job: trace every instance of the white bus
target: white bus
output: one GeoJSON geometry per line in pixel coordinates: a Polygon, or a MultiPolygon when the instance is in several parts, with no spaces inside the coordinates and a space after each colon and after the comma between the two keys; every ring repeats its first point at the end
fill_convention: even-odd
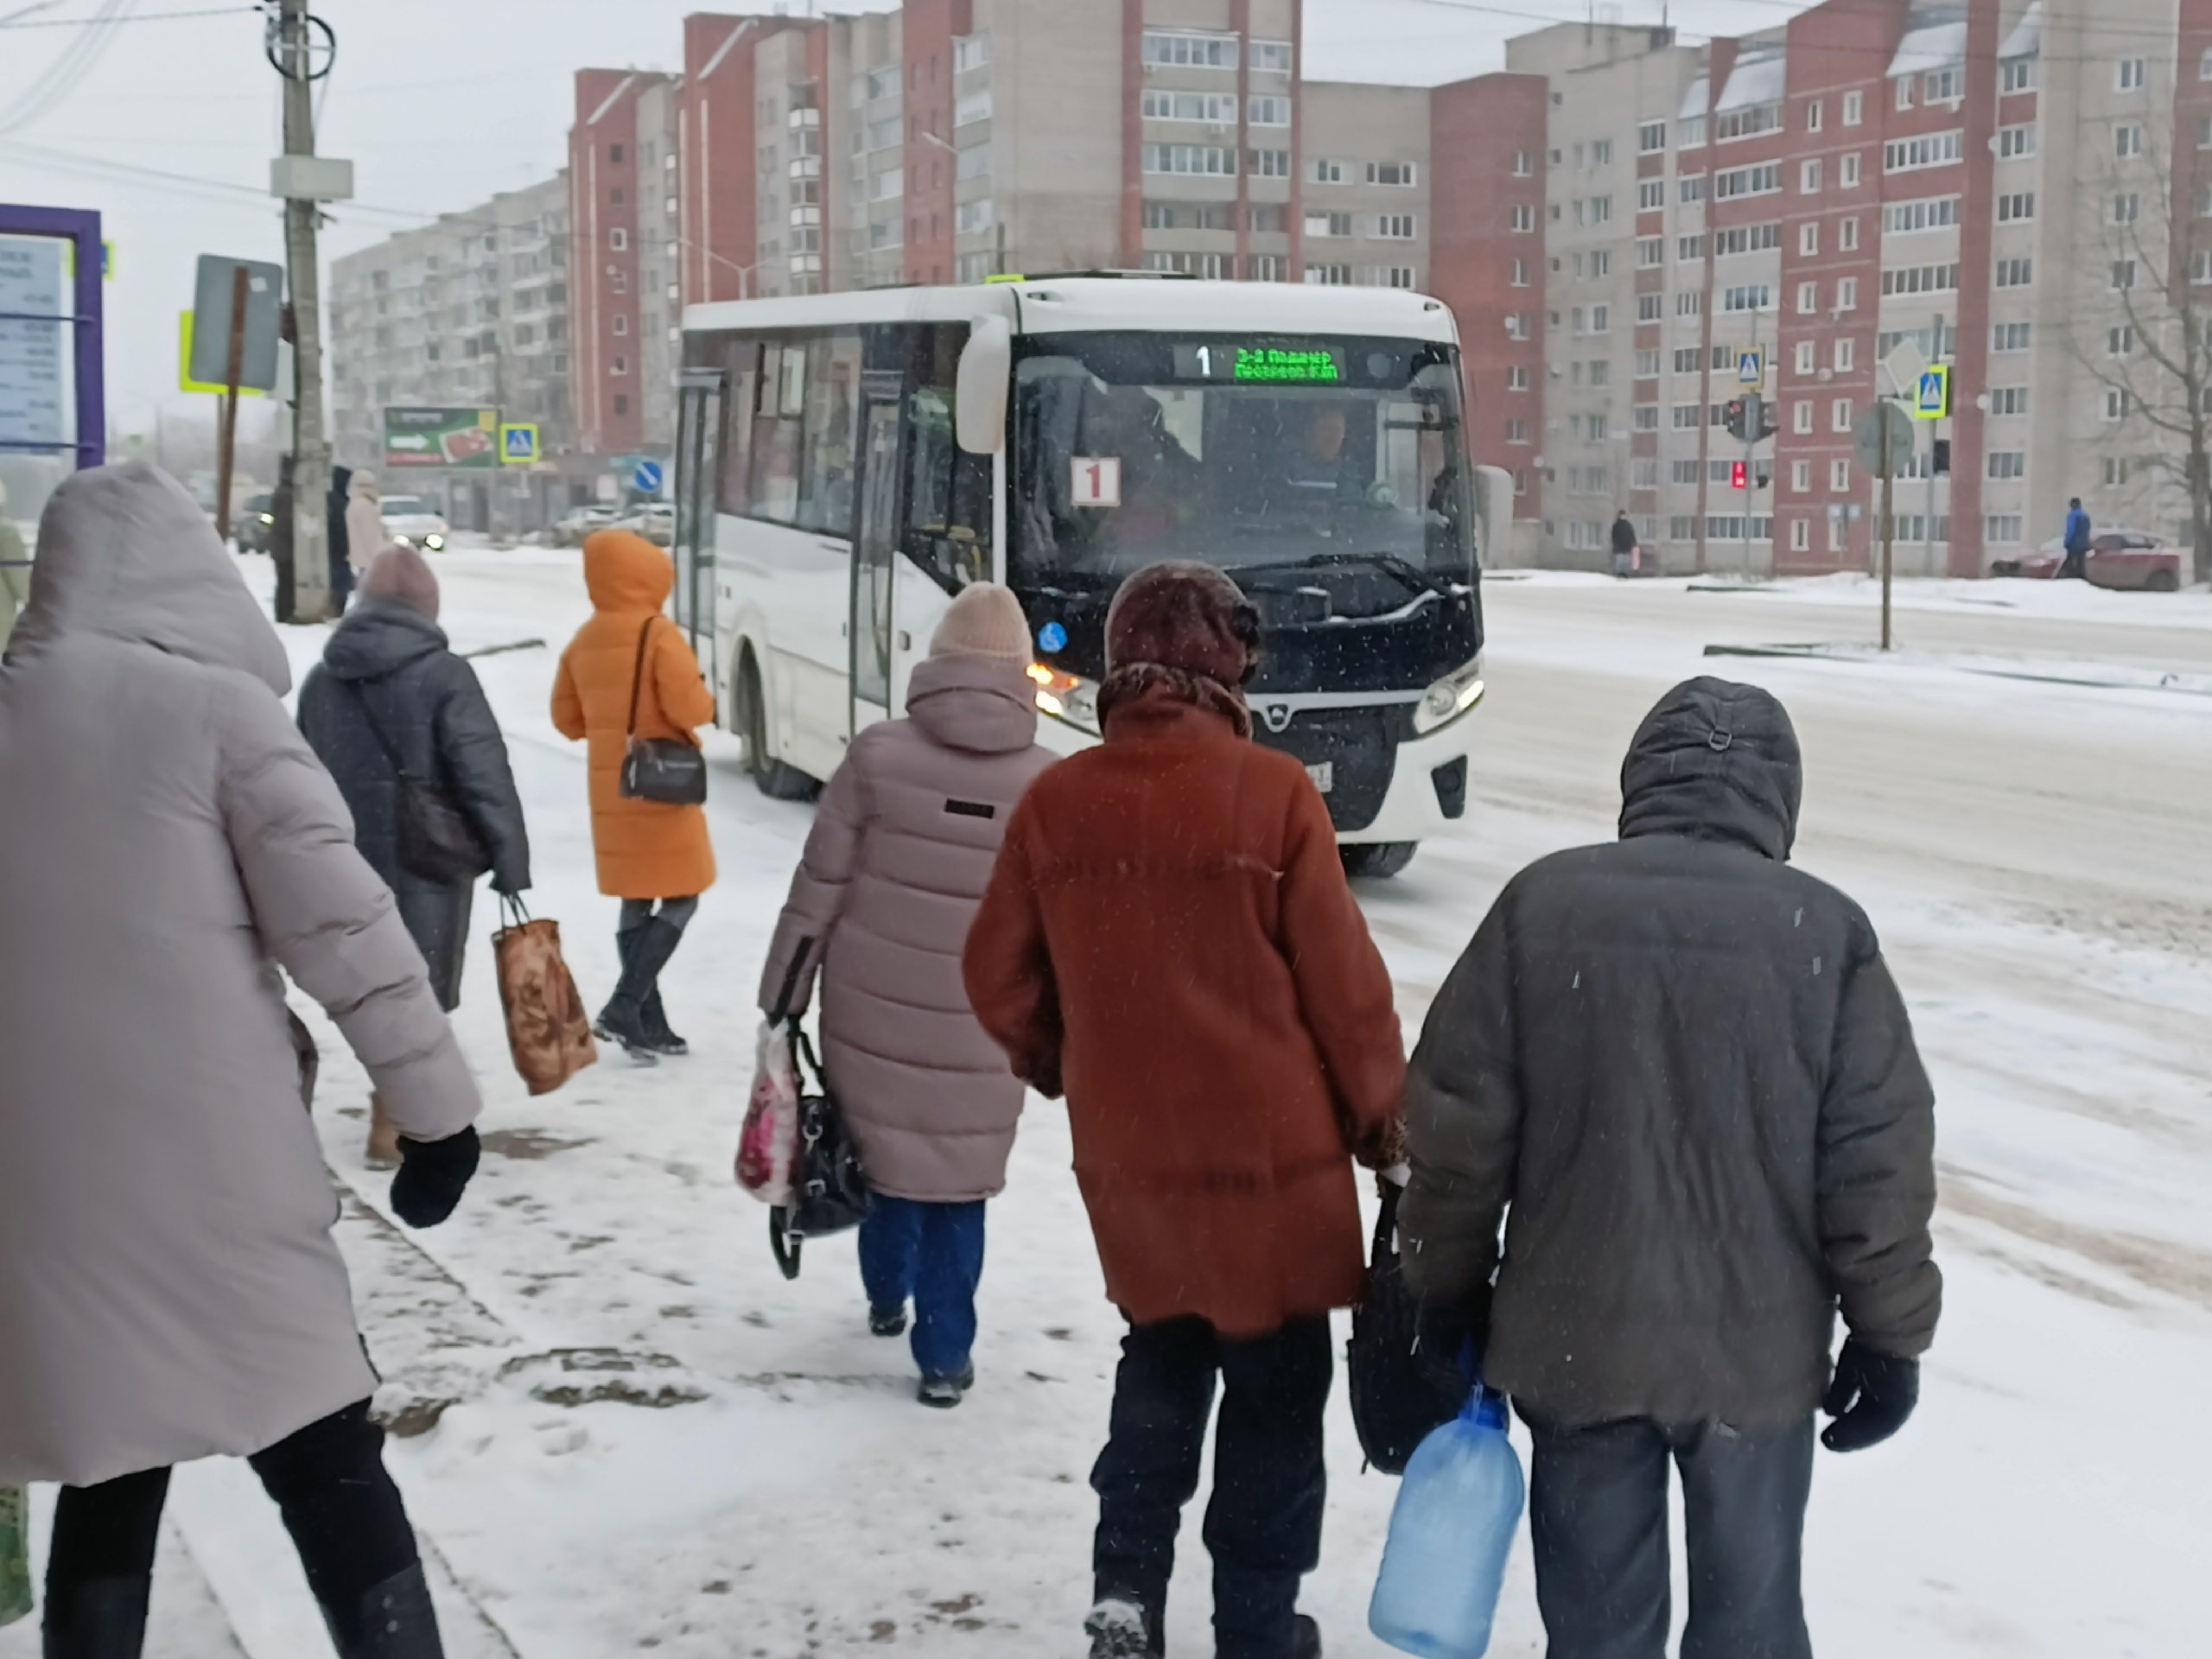
{"type": "Polygon", "coordinates": [[[1232,575],[1262,612],[1264,660],[1249,690],[1258,740],[1300,758],[1327,798],[1350,870],[1395,874],[1421,839],[1465,814],[1483,633],[1478,556],[1511,506],[1505,475],[1469,466],[1455,321],[1440,302],[1402,291],[1166,280],[1106,275],[867,291],[693,307],[686,314],[677,479],[677,613],[711,671],[722,723],[745,738],[755,781],[772,797],[804,797],[836,768],[853,733],[902,709],[907,681],[950,598],[970,580],[1000,580],[1020,596],[1034,642],[1042,742],[1066,753],[1097,740],[1094,688],[1104,672],[1104,613],[1122,578],[1161,558],[1206,560],[1232,575]]]}

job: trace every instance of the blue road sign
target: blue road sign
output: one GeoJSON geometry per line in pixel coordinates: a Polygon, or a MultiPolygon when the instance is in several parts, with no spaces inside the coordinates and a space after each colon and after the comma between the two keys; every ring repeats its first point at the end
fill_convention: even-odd
{"type": "Polygon", "coordinates": [[[505,423],[500,427],[501,458],[503,464],[526,465],[536,463],[539,458],[539,427],[534,423],[505,423]]]}
{"type": "Polygon", "coordinates": [[[1738,353],[1738,372],[1739,385],[1756,387],[1762,385],[1764,381],[1764,354],[1756,350],[1747,350],[1738,353]]]}
{"type": "Polygon", "coordinates": [[[1951,371],[1948,365],[1938,365],[1927,368],[1918,378],[1913,417],[1919,420],[1938,420],[1948,417],[1952,411],[1952,385],[1951,371]]]}
{"type": "Polygon", "coordinates": [[[664,474],[661,463],[652,459],[640,459],[635,467],[632,480],[634,487],[642,493],[657,494],[662,487],[664,474]]]}

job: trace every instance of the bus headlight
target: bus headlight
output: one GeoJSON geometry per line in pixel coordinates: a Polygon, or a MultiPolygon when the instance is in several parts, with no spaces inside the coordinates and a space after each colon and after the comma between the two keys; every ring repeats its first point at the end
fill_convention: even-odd
{"type": "Polygon", "coordinates": [[[1096,707],[1097,686],[1092,682],[1040,663],[1032,663],[1027,672],[1036,686],[1035,701],[1040,711],[1096,736],[1100,732],[1096,707]]]}
{"type": "Polygon", "coordinates": [[[1484,694],[1485,685],[1479,677],[1480,658],[1433,684],[1424,694],[1414,710],[1413,723],[1416,734],[1426,734],[1453,721],[1475,706],[1484,694]]]}

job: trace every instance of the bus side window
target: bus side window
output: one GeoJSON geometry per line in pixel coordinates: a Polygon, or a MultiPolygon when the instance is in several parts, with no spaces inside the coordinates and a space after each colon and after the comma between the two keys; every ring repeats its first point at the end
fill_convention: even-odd
{"type": "Polygon", "coordinates": [[[803,399],[803,455],[796,519],[798,527],[845,539],[853,534],[855,465],[859,445],[860,386],[862,355],[861,336],[853,333],[818,336],[810,342],[803,399]]]}
{"type": "Polygon", "coordinates": [[[902,545],[909,558],[948,592],[955,592],[969,582],[988,579],[991,568],[991,468],[988,458],[967,455],[956,442],[952,392],[947,388],[924,385],[911,391],[906,405],[908,465],[907,524],[902,545]]]}

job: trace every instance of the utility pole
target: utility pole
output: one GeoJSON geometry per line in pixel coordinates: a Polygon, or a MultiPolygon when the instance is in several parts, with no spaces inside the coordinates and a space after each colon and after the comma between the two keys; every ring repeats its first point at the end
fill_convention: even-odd
{"type": "MultiPolygon", "coordinates": [[[[1747,578],[1752,572],[1752,518],[1757,485],[1755,452],[1764,428],[1765,379],[1763,355],[1758,357],[1761,369],[1759,383],[1745,398],[1745,442],[1744,515],[1742,520],[1743,572],[1747,578]]],[[[1756,357],[1759,355],[1759,311],[1754,308],[1751,319],[1751,351],[1756,357]]],[[[1773,562],[1770,551],[1770,575],[1773,562]]]]}
{"type": "Polygon", "coordinates": [[[1894,474],[1897,458],[1892,452],[1891,426],[1885,420],[1881,429],[1880,450],[1882,482],[1881,509],[1882,555],[1881,559],[1881,629],[1880,649],[1886,653],[1893,648],[1892,618],[1893,541],[1895,524],[1893,507],[1894,474]]]}
{"type": "MultiPolygon", "coordinates": [[[[297,383],[294,449],[294,617],[302,623],[321,622],[333,618],[327,511],[333,461],[325,426],[318,242],[319,203],[289,197],[284,205],[288,272],[295,324],[297,383]]],[[[281,0],[277,61],[283,80],[283,140],[286,156],[311,156],[315,153],[308,0],[281,0]]]]}

